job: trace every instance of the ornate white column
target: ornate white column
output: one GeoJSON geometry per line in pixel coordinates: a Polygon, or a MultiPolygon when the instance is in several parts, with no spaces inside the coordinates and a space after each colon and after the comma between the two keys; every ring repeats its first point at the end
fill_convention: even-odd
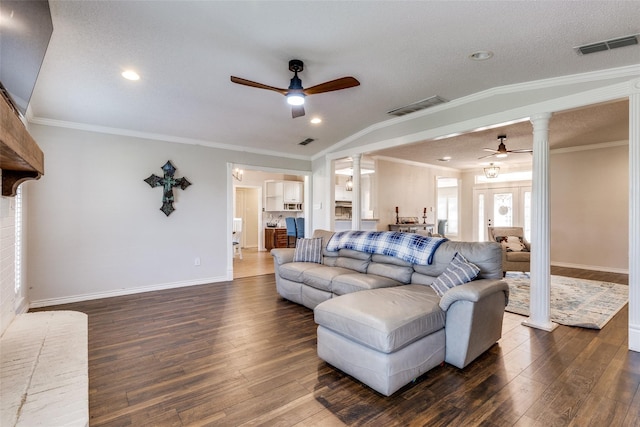
{"type": "Polygon", "coordinates": [[[352,201],[352,230],[361,230],[361,184],[361,154],[352,155],[352,162],[353,174],[352,178],[353,182],[352,201]]]}
{"type": "Polygon", "coordinates": [[[629,96],[629,338],[629,349],[640,353],[640,79],[633,85],[636,92],[629,96]]]}
{"type": "Polygon", "coordinates": [[[541,113],[530,117],[533,125],[533,166],[532,189],[532,219],[530,277],[530,317],[521,324],[547,331],[555,329],[558,325],[550,321],[550,241],[549,170],[549,153],[548,130],[549,121],[551,117],[551,113],[541,113]]]}

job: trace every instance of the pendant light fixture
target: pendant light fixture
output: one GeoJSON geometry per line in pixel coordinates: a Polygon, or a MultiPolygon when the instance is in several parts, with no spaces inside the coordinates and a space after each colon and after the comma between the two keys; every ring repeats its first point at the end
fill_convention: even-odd
{"type": "Polygon", "coordinates": [[[499,174],[500,168],[501,167],[496,166],[492,163],[491,162],[489,167],[484,168],[484,173],[486,178],[491,179],[497,178],[499,174]]]}

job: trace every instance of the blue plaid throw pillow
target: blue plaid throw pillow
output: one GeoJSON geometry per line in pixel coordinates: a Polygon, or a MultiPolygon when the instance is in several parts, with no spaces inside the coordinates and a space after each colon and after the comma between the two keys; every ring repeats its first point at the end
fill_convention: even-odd
{"type": "Polygon", "coordinates": [[[322,263],[322,238],[298,238],[296,244],[293,262],[305,262],[322,263]]]}
{"type": "Polygon", "coordinates": [[[448,290],[454,287],[471,281],[476,278],[480,271],[479,267],[474,264],[469,262],[460,254],[456,252],[451,262],[442,274],[438,276],[430,286],[431,286],[438,295],[442,297],[448,290]]]}

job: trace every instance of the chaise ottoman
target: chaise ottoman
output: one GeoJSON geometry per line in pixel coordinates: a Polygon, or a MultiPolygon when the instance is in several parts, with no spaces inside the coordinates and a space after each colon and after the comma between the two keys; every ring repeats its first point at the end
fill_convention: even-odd
{"type": "Polygon", "coordinates": [[[439,307],[440,297],[427,285],[405,285],[396,287],[375,289],[347,294],[320,303],[314,310],[315,321],[318,325],[317,336],[318,357],[381,393],[388,396],[427,371],[445,361],[445,327],[446,313],[439,307]]]}

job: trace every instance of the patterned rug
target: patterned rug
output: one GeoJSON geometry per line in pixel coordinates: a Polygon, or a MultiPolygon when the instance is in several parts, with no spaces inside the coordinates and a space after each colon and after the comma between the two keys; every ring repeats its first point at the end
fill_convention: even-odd
{"type": "MultiPolygon", "coordinates": [[[[595,329],[601,329],[628,301],[628,286],[605,282],[571,278],[551,275],[551,291],[550,316],[552,321],[564,325],[595,329]]],[[[514,313],[529,316],[530,280],[526,275],[517,273],[507,273],[506,279],[510,289],[509,304],[505,310],[514,313]]]]}

